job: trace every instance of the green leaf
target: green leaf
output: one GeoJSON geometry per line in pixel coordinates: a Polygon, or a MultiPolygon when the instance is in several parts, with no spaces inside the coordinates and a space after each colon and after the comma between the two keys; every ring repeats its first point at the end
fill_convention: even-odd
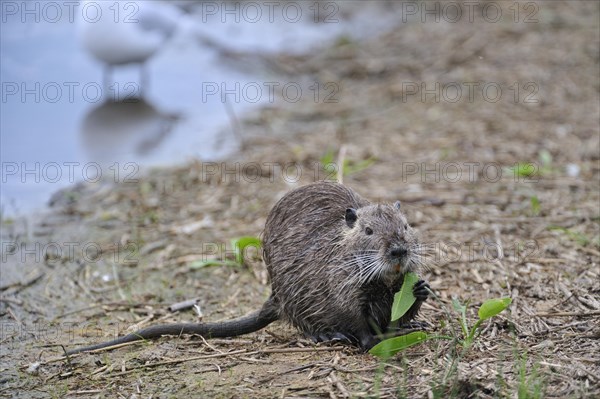
{"type": "Polygon", "coordinates": [[[466,338],[468,334],[468,329],[466,317],[466,305],[461,304],[457,298],[453,298],[452,303],[454,310],[460,314],[460,322],[461,328],[463,332],[464,337],[466,338]]]}
{"type": "Polygon", "coordinates": [[[531,206],[531,210],[533,215],[535,216],[539,215],[541,208],[539,200],[537,196],[533,196],[530,198],[531,206]]]}
{"type": "Polygon", "coordinates": [[[452,298],[452,304],[455,311],[459,313],[464,314],[466,310],[466,306],[461,304],[459,300],[456,298],[452,298]]]}
{"type": "Polygon", "coordinates": [[[543,167],[548,168],[551,166],[552,162],[552,156],[550,152],[544,149],[539,152],[539,158],[541,163],[543,167]]]}
{"type": "Polygon", "coordinates": [[[532,162],[527,163],[523,162],[525,163],[519,163],[515,165],[516,166],[510,168],[513,172],[515,177],[532,177],[538,174],[537,168],[535,164],[531,163],[532,162]]]}
{"type": "Polygon", "coordinates": [[[321,157],[320,161],[321,165],[326,165],[330,164],[334,162],[334,151],[330,149],[321,157]]]}
{"type": "Polygon", "coordinates": [[[569,237],[570,238],[575,240],[578,244],[582,246],[586,246],[590,243],[591,239],[584,234],[575,231],[559,226],[549,226],[548,229],[552,231],[560,231],[568,235],[569,237]]]}
{"type": "Polygon", "coordinates": [[[354,161],[346,160],[344,163],[344,167],[343,171],[344,175],[350,175],[356,173],[365,169],[371,166],[376,160],[373,156],[363,160],[358,161],[354,161]]]}
{"type": "Polygon", "coordinates": [[[257,248],[261,248],[261,241],[258,237],[250,236],[246,236],[231,240],[231,244],[234,249],[235,261],[240,265],[244,264],[244,252],[246,248],[252,246],[257,248]]]}
{"type": "Polygon", "coordinates": [[[392,308],[392,312],[391,321],[397,320],[403,316],[411,307],[415,303],[416,299],[413,293],[413,288],[415,284],[419,279],[418,275],[414,273],[405,273],[404,280],[400,290],[395,294],[392,308]]]}
{"type": "Polygon", "coordinates": [[[384,340],[371,348],[369,351],[370,354],[383,358],[388,358],[394,355],[400,351],[429,339],[428,338],[427,334],[418,330],[417,332],[413,332],[406,335],[396,337],[384,340]]]}
{"type": "Polygon", "coordinates": [[[478,310],[478,314],[481,321],[488,319],[498,314],[507,308],[511,303],[512,299],[508,297],[502,298],[491,299],[484,302],[478,310]]]}

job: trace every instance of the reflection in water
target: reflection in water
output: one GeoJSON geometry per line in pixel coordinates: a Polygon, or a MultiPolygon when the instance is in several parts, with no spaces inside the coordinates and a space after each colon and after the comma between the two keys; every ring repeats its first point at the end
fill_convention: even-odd
{"type": "Polygon", "coordinates": [[[143,98],[137,98],[120,101],[107,101],[89,111],[83,119],[80,130],[84,147],[94,161],[102,163],[132,157],[128,159],[136,159],[140,156],[148,156],[166,138],[180,119],[179,115],[163,113],[143,98]]]}

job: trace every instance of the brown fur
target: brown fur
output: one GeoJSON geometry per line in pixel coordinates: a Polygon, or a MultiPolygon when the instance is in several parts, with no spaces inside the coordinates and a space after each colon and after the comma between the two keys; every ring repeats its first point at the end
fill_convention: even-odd
{"type": "MultiPolygon", "coordinates": [[[[399,290],[405,273],[416,270],[420,264],[419,245],[398,204],[372,204],[342,184],[319,182],[300,187],[286,194],[273,208],[269,214],[263,235],[263,256],[271,279],[272,293],[260,310],[244,317],[219,323],[181,323],[152,326],[109,342],[72,350],[68,354],[103,348],[142,339],[152,339],[165,335],[198,334],[208,338],[234,336],[256,331],[279,319],[287,321],[316,341],[336,339],[348,341],[366,349],[378,342],[380,333],[388,331],[394,294],[399,290]]],[[[399,323],[407,322],[412,319],[427,296],[427,284],[420,280],[414,290],[417,301],[399,323]]]]}
{"type": "MultiPolygon", "coordinates": [[[[366,348],[374,344],[376,334],[386,331],[389,324],[394,293],[398,291],[406,272],[416,271],[420,263],[418,242],[403,213],[395,205],[372,204],[344,185],[320,182],[301,187],[285,195],[274,207],[268,217],[263,238],[264,257],[271,279],[272,289],[271,302],[280,316],[317,341],[334,338],[345,338],[366,348]],[[347,208],[355,209],[357,218],[352,228],[348,226],[345,216],[347,208]],[[389,255],[393,248],[404,248],[408,253],[400,258],[389,255]],[[373,262],[372,275],[367,275],[366,265],[373,262]],[[368,227],[373,231],[370,236],[364,232],[368,227]]],[[[401,322],[406,322],[415,316],[422,301],[418,301],[401,322]]]]}

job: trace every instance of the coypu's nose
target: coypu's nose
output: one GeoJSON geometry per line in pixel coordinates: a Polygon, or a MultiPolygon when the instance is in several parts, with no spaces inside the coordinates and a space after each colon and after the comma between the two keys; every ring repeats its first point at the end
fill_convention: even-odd
{"type": "Polygon", "coordinates": [[[390,251],[390,256],[394,258],[398,258],[399,259],[404,257],[407,256],[408,252],[408,251],[405,247],[401,246],[394,246],[396,247],[392,247],[390,251]]]}

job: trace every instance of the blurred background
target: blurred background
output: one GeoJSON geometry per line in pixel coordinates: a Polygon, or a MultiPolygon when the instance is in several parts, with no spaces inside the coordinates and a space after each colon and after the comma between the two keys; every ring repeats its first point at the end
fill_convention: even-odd
{"type": "MultiPolygon", "coordinates": [[[[217,160],[235,150],[240,142],[235,130],[237,118],[253,108],[278,103],[283,85],[290,83],[294,91],[299,82],[281,80],[265,60],[271,54],[300,54],[338,40],[372,37],[392,27],[401,17],[400,8],[386,2],[285,2],[277,3],[193,1],[87,1],[72,3],[2,1],[1,50],[2,107],[1,111],[2,209],[5,215],[41,207],[55,190],[82,180],[94,181],[98,175],[135,173],[146,166],[170,165],[193,159],[217,160]]],[[[306,96],[311,90],[305,85],[303,89],[306,96]]]]}

